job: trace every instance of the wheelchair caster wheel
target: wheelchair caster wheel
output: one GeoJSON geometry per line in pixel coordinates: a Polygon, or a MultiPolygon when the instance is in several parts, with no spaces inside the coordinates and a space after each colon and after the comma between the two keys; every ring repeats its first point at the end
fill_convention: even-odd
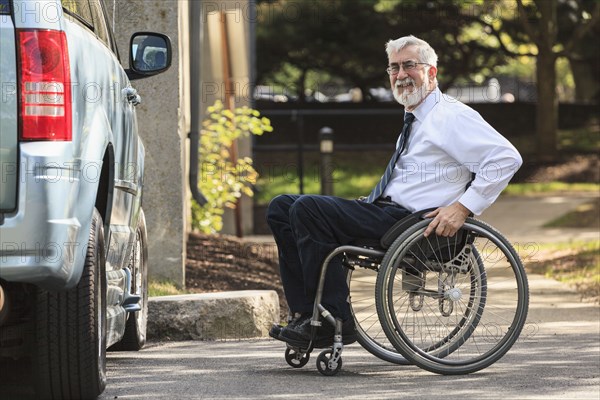
{"type": "Polygon", "coordinates": [[[343,358],[339,357],[337,363],[331,362],[332,354],[332,350],[325,350],[319,354],[318,358],[316,363],[318,371],[322,374],[326,376],[333,376],[337,374],[340,370],[342,366],[342,359],[343,358]]]}
{"type": "Polygon", "coordinates": [[[301,368],[307,364],[310,358],[310,353],[303,353],[291,348],[287,348],[285,352],[285,360],[291,367],[296,368],[301,368]]]}

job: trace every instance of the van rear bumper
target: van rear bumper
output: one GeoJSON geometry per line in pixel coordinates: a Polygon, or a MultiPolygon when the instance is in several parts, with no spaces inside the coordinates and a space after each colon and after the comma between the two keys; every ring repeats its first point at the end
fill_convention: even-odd
{"type": "MultiPolygon", "coordinates": [[[[12,214],[5,214],[4,222],[0,227],[0,277],[6,281],[32,283],[50,290],[68,289],[76,285],[80,278],[86,254],[91,218],[94,206],[98,182],[95,175],[85,168],[93,163],[72,159],[72,142],[31,142],[20,144],[21,164],[19,170],[19,194],[17,211],[12,214]]],[[[101,170],[101,164],[94,162],[94,169],[101,170]]]]}

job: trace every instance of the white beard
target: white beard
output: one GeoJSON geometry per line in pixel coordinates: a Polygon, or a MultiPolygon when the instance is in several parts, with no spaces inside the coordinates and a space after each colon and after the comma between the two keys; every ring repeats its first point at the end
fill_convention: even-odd
{"type": "Polygon", "coordinates": [[[406,108],[411,108],[416,106],[421,103],[428,93],[429,83],[429,77],[425,74],[425,79],[420,87],[416,87],[413,78],[406,78],[401,81],[396,82],[404,84],[408,83],[412,83],[414,90],[409,93],[406,89],[400,94],[398,90],[400,87],[396,86],[393,91],[393,95],[397,102],[398,102],[406,108]]]}

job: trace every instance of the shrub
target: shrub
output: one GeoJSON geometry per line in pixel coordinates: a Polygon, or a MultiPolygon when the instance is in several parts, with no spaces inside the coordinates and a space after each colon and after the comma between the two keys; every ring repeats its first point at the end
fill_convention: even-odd
{"type": "Polygon", "coordinates": [[[237,138],[252,135],[260,135],[273,130],[269,118],[261,117],[259,112],[247,107],[243,107],[232,110],[226,109],[220,100],[207,109],[208,116],[203,123],[201,134],[199,150],[200,155],[199,178],[199,188],[207,200],[205,206],[199,206],[196,202],[192,202],[192,227],[206,233],[215,233],[220,231],[223,226],[222,217],[225,207],[235,208],[238,200],[243,194],[253,197],[253,187],[258,177],[251,158],[247,157],[241,157],[232,161],[231,148],[237,138]]]}

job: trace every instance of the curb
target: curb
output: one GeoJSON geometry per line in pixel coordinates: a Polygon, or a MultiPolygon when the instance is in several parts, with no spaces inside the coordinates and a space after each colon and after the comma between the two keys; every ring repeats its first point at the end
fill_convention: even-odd
{"type": "Polygon", "coordinates": [[[149,298],[148,307],[148,314],[147,335],[150,340],[234,340],[268,337],[268,332],[273,323],[279,322],[280,311],[278,295],[274,290],[248,290],[246,291],[237,291],[153,297],[149,298]]]}

